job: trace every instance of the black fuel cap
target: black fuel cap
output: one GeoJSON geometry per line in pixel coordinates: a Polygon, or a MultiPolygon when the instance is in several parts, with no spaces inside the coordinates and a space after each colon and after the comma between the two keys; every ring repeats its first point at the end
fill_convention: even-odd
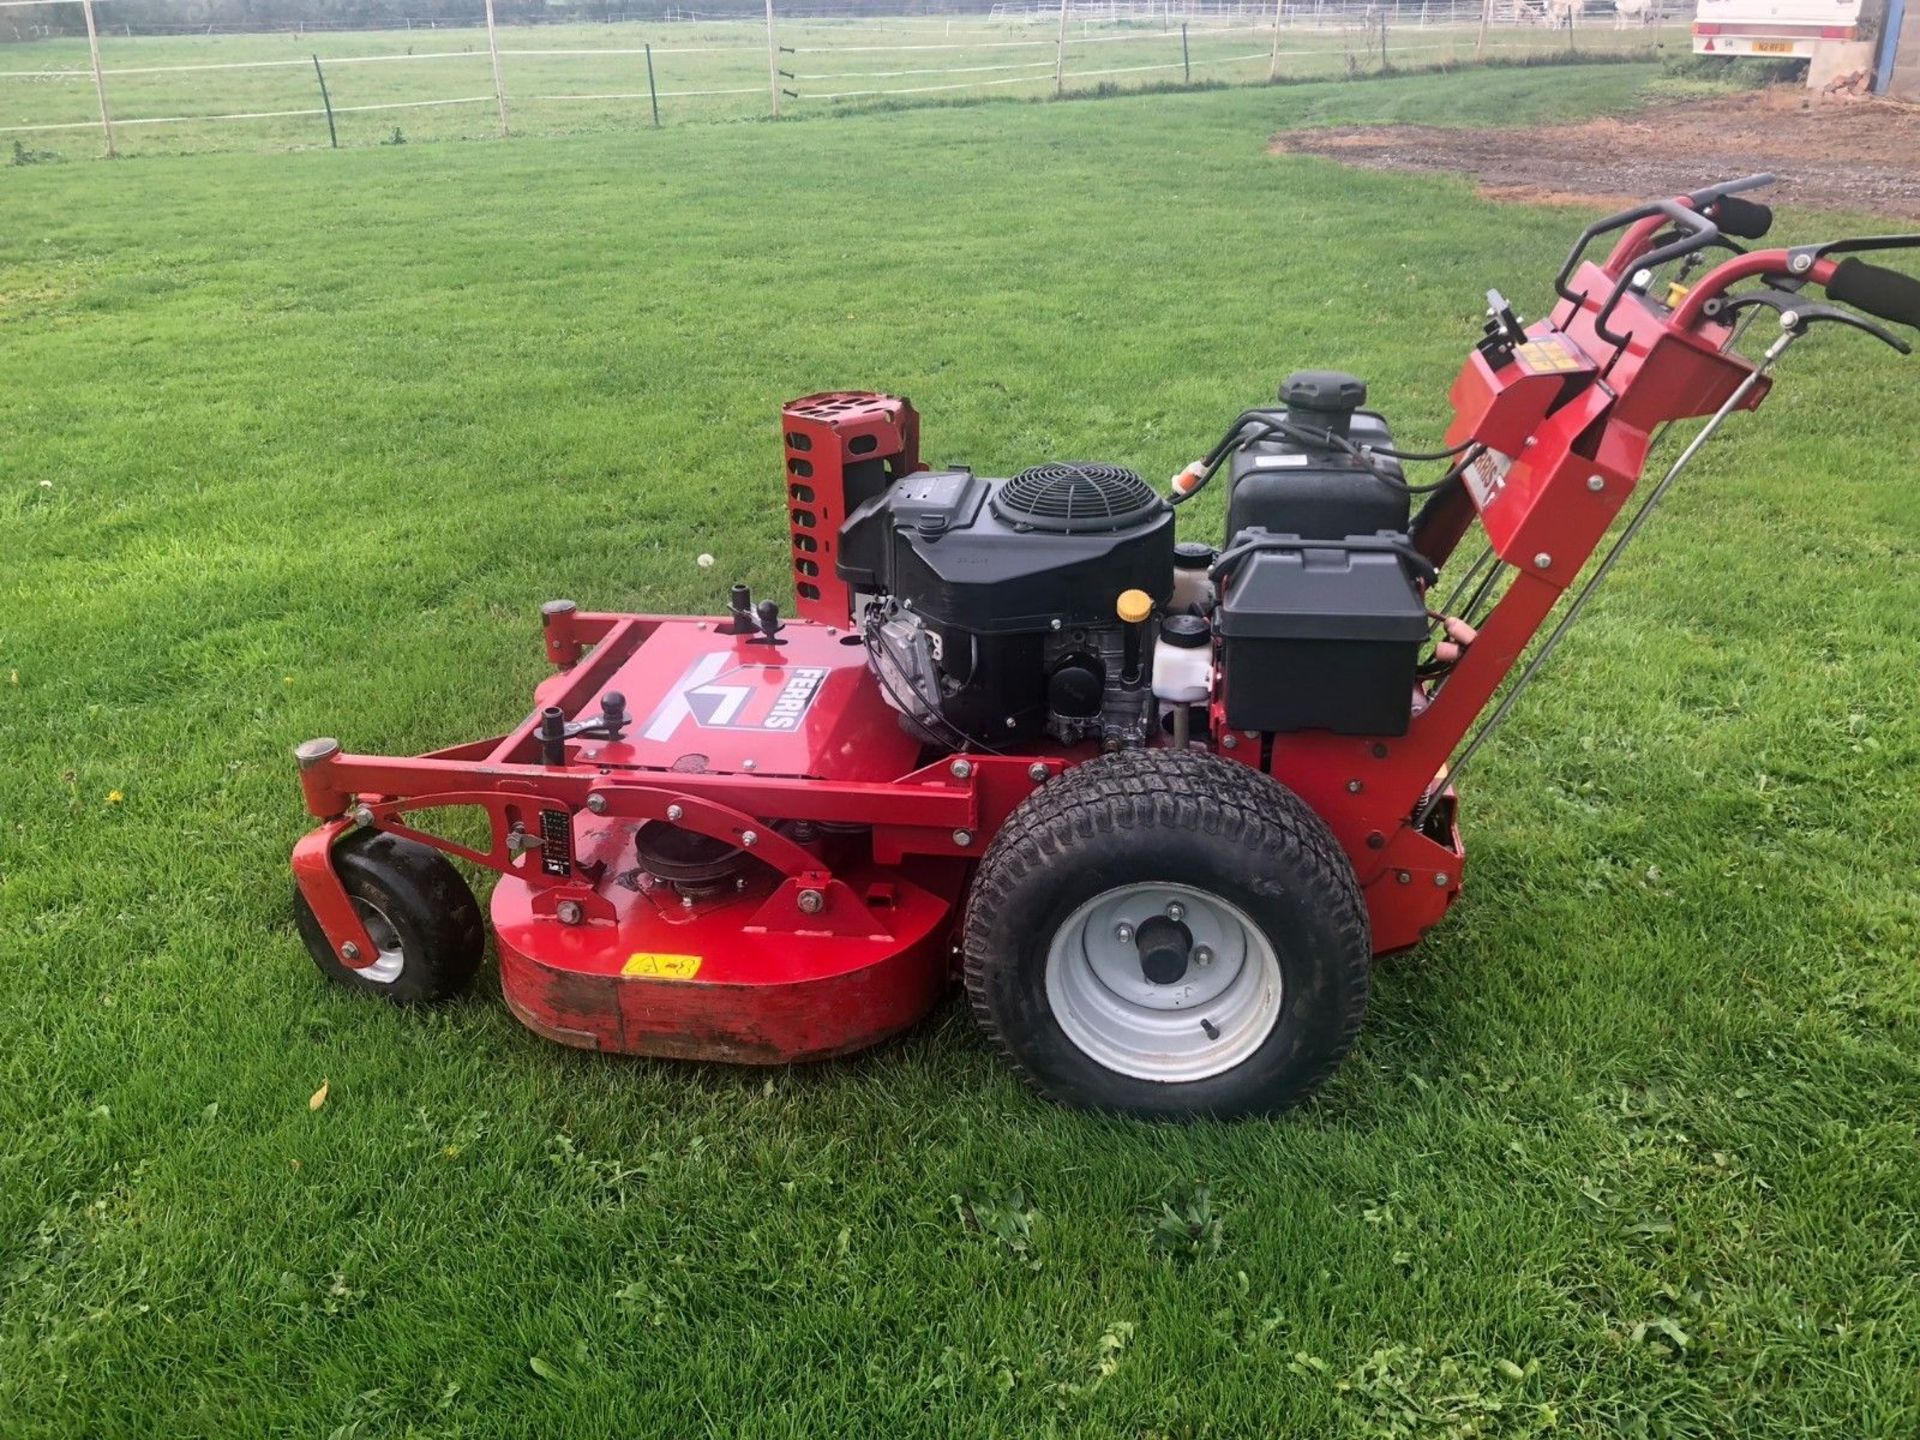
{"type": "Polygon", "coordinates": [[[1201,616],[1189,614],[1177,614],[1166,617],[1161,624],[1159,637],[1162,642],[1177,648],[1202,648],[1209,644],[1211,637],[1211,628],[1208,621],[1201,616]]]}
{"type": "Polygon", "coordinates": [[[1304,370],[1291,373],[1282,383],[1278,398],[1290,409],[1337,414],[1350,412],[1364,404],[1367,398],[1367,386],[1361,379],[1348,373],[1326,370],[1304,370]]]}

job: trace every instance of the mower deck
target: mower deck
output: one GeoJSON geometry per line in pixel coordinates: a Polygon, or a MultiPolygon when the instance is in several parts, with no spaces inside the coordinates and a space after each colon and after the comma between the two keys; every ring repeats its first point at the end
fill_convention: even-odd
{"type": "Polygon", "coordinates": [[[823,1058],[859,1050],[911,1025],[934,1006],[949,970],[946,940],[965,869],[948,861],[882,871],[865,858],[838,872],[861,902],[867,925],[807,932],[771,928],[758,913],[773,903],[777,876],[765,869],[743,888],[692,901],[633,865],[633,824],[582,826],[580,855],[623,868],[607,890],[615,910],[610,924],[566,927],[534,911],[534,891],[516,878],[502,878],[490,905],[505,999],[520,1020],[550,1039],[587,1049],[762,1065],[823,1058]]]}

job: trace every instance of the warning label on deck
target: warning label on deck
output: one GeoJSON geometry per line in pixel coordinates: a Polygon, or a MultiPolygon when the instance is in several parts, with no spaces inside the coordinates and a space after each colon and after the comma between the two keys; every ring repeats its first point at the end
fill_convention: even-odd
{"type": "Polygon", "coordinates": [[[636,951],[622,967],[621,974],[626,977],[640,977],[684,980],[694,978],[702,965],[703,957],[693,955],[636,951]]]}

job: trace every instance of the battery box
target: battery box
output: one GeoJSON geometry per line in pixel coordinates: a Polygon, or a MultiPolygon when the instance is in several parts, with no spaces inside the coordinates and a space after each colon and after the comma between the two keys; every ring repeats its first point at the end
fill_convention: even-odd
{"type": "Polygon", "coordinates": [[[1231,729],[1272,732],[1324,729],[1346,734],[1393,736],[1404,734],[1410,720],[1417,662],[1429,631],[1424,601],[1402,558],[1389,547],[1407,537],[1387,531],[1339,540],[1279,535],[1254,526],[1235,534],[1227,552],[1249,547],[1223,577],[1224,595],[1216,616],[1221,640],[1226,723],[1231,729]]]}

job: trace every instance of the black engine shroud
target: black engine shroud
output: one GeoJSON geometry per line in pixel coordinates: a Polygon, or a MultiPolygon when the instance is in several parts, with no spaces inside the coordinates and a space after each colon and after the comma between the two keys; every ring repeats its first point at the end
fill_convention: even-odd
{"type": "MultiPolygon", "coordinates": [[[[945,724],[986,742],[1031,739],[1046,732],[1094,733],[1123,679],[1108,657],[1120,654],[1115,598],[1137,588],[1163,606],[1172,589],[1174,514],[1134,473],[1117,467],[1079,463],[1036,466],[1010,479],[984,478],[964,469],[920,472],[903,478],[853,512],[842,529],[836,573],[863,597],[888,597],[895,615],[929,631],[937,648],[942,687],[937,710],[945,724]]],[[[1147,702],[1143,667],[1130,684],[1143,725],[1147,702]]]]}

